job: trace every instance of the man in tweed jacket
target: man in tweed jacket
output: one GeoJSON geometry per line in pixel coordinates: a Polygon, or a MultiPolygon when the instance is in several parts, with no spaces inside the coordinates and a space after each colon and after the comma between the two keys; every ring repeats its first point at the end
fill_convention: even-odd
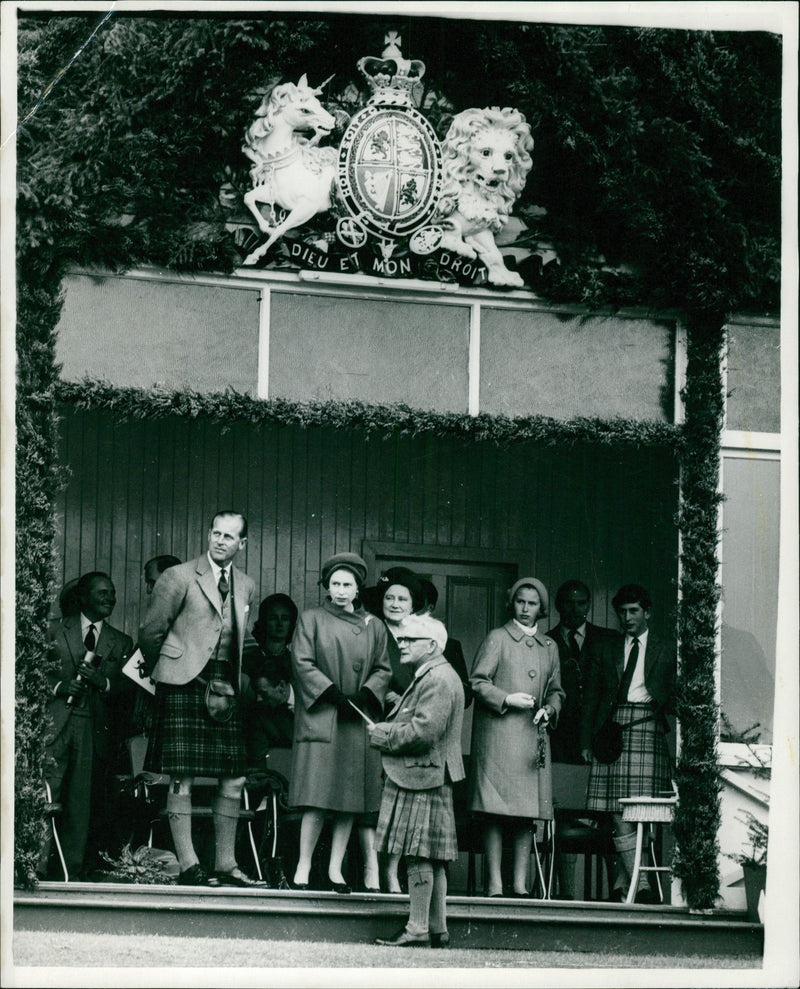
{"type": "Polygon", "coordinates": [[[237,867],[234,848],[246,762],[241,701],[244,685],[241,661],[248,620],[256,586],[248,576],[231,563],[247,541],[247,520],[238,512],[226,511],[215,514],[208,533],[208,552],[202,557],[164,571],[154,586],[144,624],[139,632],[139,645],[156,685],[152,732],[145,764],[148,769],[171,776],[167,809],[180,870],[179,883],[187,885],[244,887],[255,884],[237,867]],[[199,863],[192,839],[191,814],[192,787],[196,776],[215,777],[219,782],[213,804],[216,862],[212,876],[199,863]],[[215,720],[208,711],[205,698],[208,681],[227,683],[232,705],[227,719],[215,720]]]}

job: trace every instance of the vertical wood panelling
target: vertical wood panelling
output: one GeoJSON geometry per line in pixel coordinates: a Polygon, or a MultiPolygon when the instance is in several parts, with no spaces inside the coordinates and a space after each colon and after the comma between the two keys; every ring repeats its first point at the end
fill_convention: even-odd
{"type": "MultiPolygon", "coordinates": [[[[91,569],[108,569],[117,586],[119,603],[113,621],[134,636],[146,601],[141,572],[144,561],[158,553],[173,553],[185,561],[203,552],[210,514],[217,508],[236,507],[248,513],[250,533],[243,563],[258,586],[259,598],[278,590],[291,594],[301,608],[319,602],[319,564],[334,551],[361,551],[363,540],[530,552],[534,572],[545,580],[553,599],[559,583],[573,576],[585,580],[594,592],[594,621],[615,627],[609,599],[620,584],[635,580],[645,583],[653,593],[659,629],[672,617],[675,598],[676,551],[674,461],[657,451],[620,454],[605,450],[549,451],[523,445],[504,450],[491,445],[430,438],[365,439],[364,432],[236,424],[226,433],[213,424],[168,420],[115,424],[108,415],[65,411],[60,449],[73,473],[57,504],[58,544],[65,580],[91,569]]],[[[557,620],[554,607],[548,625],[557,620]]]]}

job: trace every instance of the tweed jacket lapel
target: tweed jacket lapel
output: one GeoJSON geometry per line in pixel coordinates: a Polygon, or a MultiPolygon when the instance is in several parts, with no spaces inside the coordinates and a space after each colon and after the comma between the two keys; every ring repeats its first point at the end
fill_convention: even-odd
{"type": "Polygon", "coordinates": [[[219,596],[219,591],[215,580],[214,573],[206,555],[197,560],[196,566],[197,580],[202,591],[218,615],[222,618],[221,602],[219,596]]]}
{"type": "MultiPolygon", "coordinates": [[[[621,683],[624,672],[625,654],[625,637],[624,634],[614,646],[614,659],[617,682],[617,688],[621,683]]],[[[647,651],[649,654],[649,647],[647,651]]]]}
{"type": "Polygon", "coordinates": [[[649,631],[645,658],[645,683],[651,680],[651,676],[658,662],[662,649],[662,645],[658,638],[649,631]]]}

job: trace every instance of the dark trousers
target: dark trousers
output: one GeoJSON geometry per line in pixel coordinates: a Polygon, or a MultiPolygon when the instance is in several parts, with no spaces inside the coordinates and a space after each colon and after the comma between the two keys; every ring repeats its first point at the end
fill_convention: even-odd
{"type": "MultiPolygon", "coordinates": [[[[77,878],[82,870],[91,814],[92,775],[94,759],[93,718],[77,709],[70,716],[57,736],[46,748],[46,766],[45,777],[50,787],[53,801],[62,804],[62,813],[56,820],[65,861],[71,878],[77,878]]],[[[46,872],[51,843],[49,835],[42,849],[39,868],[42,873],[46,872]]]]}

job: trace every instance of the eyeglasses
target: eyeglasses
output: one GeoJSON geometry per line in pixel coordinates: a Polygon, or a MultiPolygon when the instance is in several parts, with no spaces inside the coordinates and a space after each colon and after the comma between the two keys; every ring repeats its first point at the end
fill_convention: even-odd
{"type": "Polygon", "coordinates": [[[395,638],[398,645],[419,641],[427,641],[425,637],[414,637],[403,636],[395,638]]]}

